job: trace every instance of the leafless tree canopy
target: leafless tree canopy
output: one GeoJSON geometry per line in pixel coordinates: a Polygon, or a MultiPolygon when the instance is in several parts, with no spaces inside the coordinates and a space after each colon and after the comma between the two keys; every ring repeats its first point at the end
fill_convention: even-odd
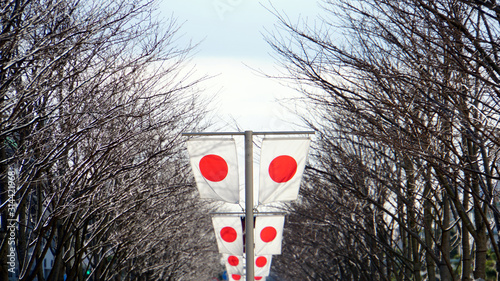
{"type": "Polygon", "coordinates": [[[0,3],[0,188],[2,221],[0,263],[0,280],[8,280],[7,256],[9,252],[7,219],[18,219],[15,247],[20,280],[62,280],[64,275],[69,280],[182,280],[196,280],[201,275],[214,275],[218,265],[211,243],[206,243],[210,223],[201,213],[203,206],[196,200],[192,183],[188,173],[181,132],[199,129],[204,112],[198,101],[198,79],[184,66],[192,46],[178,46],[176,40],[178,26],[174,20],[160,21],[155,15],[155,1],[129,0],[118,1],[70,0],[11,0],[0,3]],[[15,171],[15,196],[8,201],[8,171],[15,171]],[[44,271],[43,259],[50,254],[54,259],[49,271],[44,271]],[[13,201],[17,203],[13,214],[9,213],[8,203],[13,201]]]}
{"type": "Polygon", "coordinates": [[[500,217],[498,206],[499,108],[499,60],[500,10],[495,1],[438,0],[362,0],[356,1],[326,0],[321,2],[325,11],[324,17],[314,24],[293,24],[277,12],[281,24],[276,31],[269,34],[268,39],[285,71],[282,78],[295,81],[305,97],[305,104],[313,114],[304,118],[318,132],[315,152],[302,191],[302,201],[290,207],[292,214],[288,220],[284,256],[275,259],[279,271],[293,280],[467,280],[478,279],[497,280],[500,263],[499,241],[500,217]]]}

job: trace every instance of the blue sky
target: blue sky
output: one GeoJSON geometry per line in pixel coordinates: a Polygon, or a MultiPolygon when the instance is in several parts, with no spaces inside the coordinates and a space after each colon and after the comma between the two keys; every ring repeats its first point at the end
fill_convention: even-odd
{"type": "Polygon", "coordinates": [[[269,48],[263,38],[262,33],[265,33],[265,29],[272,29],[277,20],[267,9],[274,9],[284,13],[292,19],[297,20],[299,16],[304,19],[312,19],[320,10],[315,0],[272,0],[268,1],[246,0],[161,0],[160,9],[167,15],[173,14],[183,26],[181,31],[186,39],[197,41],[203,40],[198,51],[200,56],[222,56],[227,57],[268,58],[269,48]]]}
{"type": "Polygon", "coordinates": [[[200,43],[192,60],[198,73],[217,76],[204,83],[204,94],[211,97],[216,96],[211,108],[217,123],[216,127],[226,131],[234,131],[237,125],[241,130],[270,131],[298,129],[292,123],[299,120],[276,100],[296,96],[295,91],[278,83],[279,82],[260,76],[250,68],[259,69],[271,74],[276,72],[276,67],[270,54],[272,50],[265,41],[263,37],[267,30],[273,30],[278,19],[265,8],[273,7],[295,21],[299,18],[312,22],[321,9],[315,0],[273,0],[269,1],[245,0],[161,0],[160,10],[166,17],[173,15],[182,26],[180,30],[181,38],[180,43],[191,41],[200,43]]]}

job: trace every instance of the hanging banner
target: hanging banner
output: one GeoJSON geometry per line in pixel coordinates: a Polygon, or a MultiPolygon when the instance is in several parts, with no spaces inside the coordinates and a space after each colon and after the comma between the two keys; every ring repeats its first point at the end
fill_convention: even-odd
{"type": "Polygon", "coordinates": [[[223,254],[223,258],[226,269],[228,274],[237,274],[242,275],[244,274],[243,270],[243,266],[245,262],[245,261],[242,256],[238,256],[226,254],[223,254]]]}
{"type": "Polygon", "coordinates": [[[270,270],[272,255],[259,255],[261,256],[256,256],[255,259],[254,276],[258,276],[260,277],[265,276],[269,276],[270,272],[270,270]]]}
{"type": "Polygon", "coordinates": [[[238,164],[236,148],[234,139],[212,139],[192,139],[187,142],[187,149],[190,156],[190,161],[199,193],[201,198],[207,198],[219,200],[231,203],[239,203],[239,187],[238,164]]]}
{"type": "Polygon", "coordinates": [[[231,281],[244,281],[245,279],[243,275],[241,274],[229,274],[228,272],[228,280],[231,281]]]}
{"type": "Polygon", "coordinates": [[[262,143],[260,165],[260,172],[259,203],[267,203],[279,201],[291,201],[297,199],[299,189],[302,176],[305,166],[310,142],[310,138],[266,138],[262,143]]]}
{"type": "Polygon", "coordinates": [[[217,217],[212,217],[213,224],[218,247],[220,253],[226,254],[230,254],[236,256],[243,256],[243,234],[242,225],[240,217],[236,216],[219,216],[217,217]]]}
{"type": "Polygon", "coordinates": [[[283,233],[284,223],[284,219],[285,219],[283,215],[273,215],[271,216],[257,216],[255,220],[255,230],[254,234],[255,242],[255,251],[254,249],[256,255],[281,255],[283,233]]]}

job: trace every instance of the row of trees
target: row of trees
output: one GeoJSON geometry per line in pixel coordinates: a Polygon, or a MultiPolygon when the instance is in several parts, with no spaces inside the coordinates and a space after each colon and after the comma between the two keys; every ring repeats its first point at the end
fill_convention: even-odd
{"type": "Polygon", "coordinates": [[[210,221],[198,211],[203,208],[193,195],[194,189],[187,172],[181,132],[199,129],[204,112],[200,108],[197,86],[200,80],[183,67],[192,47],[180,48],[176,45],[177,24],[172,19],[162,23],[155,15],[155,1],[131,0],[114,1],[74,0],[8,0],[0,3],[0,182],[1,210],[0,280],[8,280],[10,250],[15,249],[19,279],[24,280],[121,280],[197,280],[200,274],[215,276],[218,263],[212,243],[201,243],[209,237],[210,221]],[[7,226],[8,219],[16,219],[15,248],[8,243],[11,233],[7,226]],[[15,196],[9,200],[9,172],[15,173],[15,196]],[[53,256],[53,264],[47,267],[43,262],[46,256],[53,256]],[[8,212],[9,202],[17,203],[13,214],[8,212]]]}
{"type": "Polygon", "coordinates": [[[276,270],[291,280],[468,280],[476,279],[498,280],[500,271],[500,217],[498,192],[500,145],[499,119],[500,115],[500,8],[495,0],[323,0],[325,16],[313,26],[292,24],[278,14],[281,21],[280,29],[268,38],[285,70],[282,78],[294,80],[303,92],[305,104],[316,117],[305,116],[305,121],[318,132],[315,150],[308,170],[301,203],[289,205],[291,213],[286,226],[284,254],[273,261],[276,270]]]}
{"type": "MultiPolygon", "coordinates": [[[[500,78],[499,55],[500,9],[494,0],[323,0],[326,15],[316,27],[293,25],[279,15],[282,29],[268,38],[285,70],[284,77],[297,82],[314,117],[304,117],[310,126],[318,131],[316,145],[306,176],[301,201],[289,206],[290,215],[287,220],[284,253],[273,261],[273,269],[291,280],[443,280],[497,279],[500,272],[500,212],[498,203],[499,155],[500,78]]],[[[216,275],[219,265],[213,241],[203,242],[212,236],[210,222],[199,212],[205,207],[197,201],[188,173],[180,132],[200,129],[204,114],[198,104],[197,80],[183,66],[191,48],[176,48],[176,22],[160,23],[154,15],[154,0],[95,1],[91,0],[11,0],[0,3],[0,211],[1,215],[0,280],[8,279],[10,253],[8,219],[16,218],[15,250],[19,280],[87,280],[120,280],[193,280],[216,275]],[[53,266],[44,266],[46,256],[54,256],[53,266]],[[13,214],[8,205],[16,202],[13,214]],[[13,185],[16,195],[8,197],[13,185]]]]}

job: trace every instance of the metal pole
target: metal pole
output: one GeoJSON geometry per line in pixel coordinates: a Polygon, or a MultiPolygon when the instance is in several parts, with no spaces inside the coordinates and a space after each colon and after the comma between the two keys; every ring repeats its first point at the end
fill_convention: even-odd
{"type": "Polygon", "coordinates": [[[253,131],[245,131],[244,137],[245,147],[245,204],[246,208],[245,213],[245,235],[246,239],[245,243],[246,253],[246,281],[254,281],[254,231],[253,208],[253,138],[253,131]]]}
{"type": "Polygon", "coordinates": [[[181,134],[184,136],[206,136],[221,135],[225,136],[232,135],[244,135],[245,149],[245,218],[245,233],[246,239],[245,243],[246,253],[246,281],[254,281],[254,230],[253,195],[253,135],[275,135],[308,134],[314,134],[314,131],[296,131],[254,132],[250,130],[249,131],[239,132],[186,132],[181,134]]]}
{"type": "MultiPolygon", "coordinates": [[[[247,131],[243,132],[185,132],[181,134],[184,136],[212,136],[219,135],[223,136],[236,135],[245,135],[247,131]]],[[[263,131],[259,132],[252,132],[252,135],[283,135],[304,134],[309,135],[311,134],[315,134],[315,131],[276,131],[272,132],[268,131],[263,131]]]]}
{"type": "MultiPolygon", "coordinates": [[[[245,212],[209,212],[209,215],[216,216],[240,216],[245,215],[245,212]]],[[[259,212],[255,213],[254,211],[254,215],[255,217],[264,216],[269,216],[282,215],[286,215],[286,212],[259,212]]]]}

